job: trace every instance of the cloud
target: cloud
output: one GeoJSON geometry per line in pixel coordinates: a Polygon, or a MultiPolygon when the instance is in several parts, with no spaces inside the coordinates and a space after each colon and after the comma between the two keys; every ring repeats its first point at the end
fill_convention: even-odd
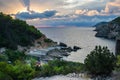
{"type": "Polygon", "coordinates": [[[45,18],[49,18],[55,15],[56,15],[57,11],[55,10],[49,10],[45,11],[42,13],[37,12],[33,11],[25,12],[20,12],[15,15],[16,18],[25,20],[30,19],[37,19],[37,18],[41,19],[45,18]]]}
{"type": "Polygon", "coordinates": [[[96,10],[91,10],[87,12],[87,15],[90,16],[98,15],[100,13],[96,10]]]}
{"type": "Polygon", "coordinates": [[[30,10],[30,0],[20,0],[24,7],[26,7],[29,12],[30,10]]]}
{"type": "Polygon", "coordinates": [[[68,27],[75,26],[73,27],[87,26],[92,26],[99,22],[105,21],[109,21],[116,17],[117,16],[112,15],[114,16],[105,16],[101,15],[101,16],[96,15],[92,16],[82,15],[71,15],[67,16],[63,16],[62,18],[62,16],[58,18],[57,17],[56,15],[55,18],[45,20],[39,21],[41,20],[29,21],[28,22],[28,23],[36,26],[37,27],[64,27],[62,26],[68,27]]]}
{"type": "Polygon", "coordinates": [[[23,6],[27,7],[30,6],[30,0],[20,0],[23,5],[23,6]]]}
{"type": "Polygon", "coordinates": [[[92,16],[97,15],[120,15],[120,0],[113,0],[111,1],[106,3],[105,7],[102,9],[103,8],[99,9],[79,9],[75,11],[75,14],[84,15],[92,16]]]}
{"type": "Polygon", "coordinates": [[[109,2],[107,3],[105,8],[104,11],[105,13],[112,14],[119,14],[120,16],[120,0],[114,0],[116,1],[109,2]]]}
{"type": "Polygon", "coordinates": [[[111,20],[117,16],[120,15],[120,0],[51,0],[20,0],[23,1],[23,5],[22,6],[19,0],[0,0],[0,10],[4,12],[6,11],[9,12],[13,12],[14,9],[14,11],[15,17],[20,19],[27,20],[28,23],[37,26],[72,26],[90,26],[96,23],[103,21],[107,21],[111,20]],[[18,11],[23,11],[26,7],[27,9],[27,11],[25,12],[20,12],[18,11]],[[28,6],[30,6],[30,10],[29,10],[28,6]],[[35,11],[30,11],[32,10],[34,10],[35,11]],[[17,6],[17,7],[15,6],[16,4],[17,6]],[[57,12],[58,10],[59,14],[57,12]],[[46,10],[48,11],[45,11],[46,10]]]}
{"type": "Polygon", "coordinates": [[[88,10],[84,9],[85,10],[77,10],[76,9],[75,14],[80,14],[81,15],[85,14],[88,10]]]}
{"type": "Polygon", "coordinates": [[[85,9],[83,10],[77,10],[76,9],[75,14],[84,15],[86,15],[90,16],[99,15],[99,12],[96,10],[90,10],[86,9],[88,10],[85,9]]]}

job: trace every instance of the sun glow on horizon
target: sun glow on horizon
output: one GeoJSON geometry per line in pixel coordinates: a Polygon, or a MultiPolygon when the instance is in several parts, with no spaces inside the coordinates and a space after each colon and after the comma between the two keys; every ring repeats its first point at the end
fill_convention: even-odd
{"type": "Polygon", "coordinates": [[[25,8],[24,8],[18,12],[21,12],[19,13],[24,12],[30,12],[25,8]]]}

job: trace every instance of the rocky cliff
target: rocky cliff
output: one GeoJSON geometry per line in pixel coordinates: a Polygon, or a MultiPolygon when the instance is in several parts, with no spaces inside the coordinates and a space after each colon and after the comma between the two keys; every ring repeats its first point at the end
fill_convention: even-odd
{"type": "Polygon", "coordinates": [[[118,17],[113,20],[107,23],[103,24],[99,24],[96,26],[94,27],[96,27],[95,31],[97,31],[96,35],[94,36],[98,37],[102,37],[110,39],[115,39],[119,38],[120,34],[120,17],[118,17]]]}

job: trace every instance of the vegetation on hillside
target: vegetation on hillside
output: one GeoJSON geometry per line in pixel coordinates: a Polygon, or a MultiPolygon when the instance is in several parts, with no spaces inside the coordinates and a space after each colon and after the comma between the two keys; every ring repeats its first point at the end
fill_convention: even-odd
{"type": "Polygon", "coordinates": [[[31,67],[30,63],[27,63],[27,61],[31,61],[31,59],[35,59],[36,58],[26,55],[25,54],[25,53],[17,51],[11,50],[7,50],[1,54],[0,55],[0,80],[30,80],[34,77],[36,73],[35,69],[31,67]]]}
{"type": "Polygon", "coordinates": [[[0,80],[31,80],[35,75],[35,71],[32,67],[27,64],[24,63],[20,61],[16,61],[14,64],[13,66],[13,64],[9,64],[6,62],[0,62],[0,80]]]}
{"type": "Polygon", "coordinates": [[[116,69],[115,67],[116,71],[120,71],[120,55],[117,56],[116,69]]]}
{"type": "Polygon", "coordinates": [[[110,52],[107,47],[96,46],[96,48],[92,51],[91,52],[91,53],[87,55],[87,57],[84,62],[85,64],[85,68],[90,74],[97,75],[109,75],[114,69],[116,65],[116,58],[113,54],[113,53],[110,52]]]}
{"type": "MultiPolygon", "coordinates": [[[[30,80],[37,76],[41,77],[42,76],[49,76],[63,74],[74,73],[87,72],[93,75],[109,75],[115,69],[119,71],[120,71],[120,56],[118,55],[116,60],[115,54],[114,56],[107,48],[107,47],[96,46],[96,47],[86,58],[84,62],[84,64],[80,63],[66,61],[60,60],[56,60],[50,61],[46,64],[39,66],[36,65],[37,59],[37,57],[28,56],[23,52],[17,51],[12,49],[17,49],[18,44],[19,45],[22,46],[26,46],[33,45],[33,42],[37,39],[43,36],[43,34],[37,30],[37,29],[32,26],[28,25],[25,21],[22,21],[17,19],[13,19],[8,15],[6,15],[2,13],[0,13],[0,48],[4,47],[8,48],[10,48],[5,51],[6,52],[0,53],[0,80],[30,80]]],[[[44,39],[44,42],[50,43],[53,40],[48,39],[44,39]]],[[[120,18],[116,19],[119,23],[119,19],[120,18]]],[[[41,44],[41,42],[38,43],[41,44]]]]}
{"type": "Polygon", "coordinates": [[[26,22],[18,19],[11,19],[13,18],[8,15],[6,15],[2,13],[0,13],[0,48],[3,47],[5,47],[11,49],[17,49],[18,44],[19,45],[22,46],[26,46],[33,45],[33,43],[36,39],[40,38],[43,34],[33,26],[28,25],[26,22]]]}
{"type": "Polygon", "coordinates": [[[45,64],[39,67],[40,66],[36,66],[37,62],[37,58],[35,57],[29,56],[27,55],[23,52],[16,51],[12,50],[7,50],[1,54],[0,55],[0,80],[6,80],[4,79],[9,80],[30,80],[35,77],[40,76],[38,77],[45,76],[50,76],[54,75],[63,74],[74,73],[72,72],[78,73],[84,70],[83,67],[84,65],[81,63],[71,62],[60,60],[49,61],[48,64],[45,64]]]}
{"type": "Polygon", "coordinates": [[[87,72],[92,75],[98,76],[99,75],[107,75],[111,74],[114,69],[118,71],[120,70],[120,57],[119,55],[116,60],[116,57],[105,47],[97,46],[86,58],[83,65],[83,63],[80,63],[72,62],[61,60],[56,60],[50,61],[46,64],[39,66],[36,65],[37,61],[37,58],[35,57],[29,56],[27,55],[22,52],[11,50],[6,50],[4,53],[0,54],[0,80],[8,79],[11,80],[30,80],[35,77],[43,77],[56,75],[63,74],[65,75],[69,73],[74,73],[87,72]]]}
{"type": "Polygon", "coordinates": [[[58,60],[54,60],[56,61],[52,61],[48,62],[48,64],[43,65],[40,70],[40,76],[45,76],[43,77],[49,76],[62,74],[65,75],[69,73],[79,73],[83,71],[84,69],[84,65],[81,63],[72,62],[68,61],[60,60],[62,61],[58,60]]]}
{"type": "Polygon", "coordinates": [[[120,17],[119,17],[115,18],[115,19],[111,21],[111,23],[115,23],[120,25],[120,17]]]}

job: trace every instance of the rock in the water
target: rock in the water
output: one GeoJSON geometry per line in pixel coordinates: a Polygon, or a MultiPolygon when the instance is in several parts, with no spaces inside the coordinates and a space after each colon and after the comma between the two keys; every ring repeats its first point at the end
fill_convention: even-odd
{"type": "Polygon", "coordinates": [[[74,50],[70,47],[65,47],[60,49],[63,51],[68,52],[72,52],[74,50]]]}
{"type": "Polygon", "coordinates": [[[63,58],[61,57],[66,56],[70,55],[66,52],[58,49],[54,49],[49,51],[48,50],[47,55],[50,56],[58,58],[63,58]]]}
{"type": "Polygon", "coordinates": [[[74,46],[73,49],[75,51],[80,50],[78,49],[82,49],[80,47],[76,46],[74,46]]]}
{"type": "Polygon", "coordinates": [[[60,42],[59,45],[61,47],[67,47],[67,44],[60,42]]]}

